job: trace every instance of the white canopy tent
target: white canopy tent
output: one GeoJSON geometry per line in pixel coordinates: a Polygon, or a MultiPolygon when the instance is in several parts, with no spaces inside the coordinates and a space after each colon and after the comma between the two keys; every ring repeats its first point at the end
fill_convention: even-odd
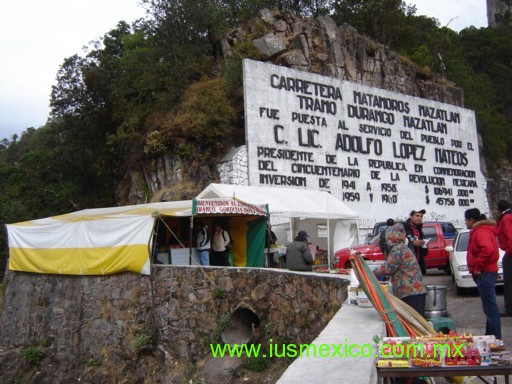
{"type": "Polygon", "coordinates": [[[9,270],[42,273],[91,275],[109,274],[124,271],[130,271],[146,274],[150,274],[150,242],[156,218],[162,216],[190,216],[192,211],[192,201],[168,202],[107,208],[87,209],[52,217],[7,225],[9,249],[9,270]]]}
{"type": "Polygon", "coordinates": [[[102,275],[130,271],[143,274],[150,274],[151,257],[158,244],[161,235],[162,244],[169,256],[168,262],[173,258],[175,264],[181,264],[175,260],[189,260],[185,264],[192,263],[191,222],[194,217],[210,220],[221,218],[235,222],[237,231],[231,232],[231,238],[237,240],[233,250],[242,266],[263,266],[262,255],[264,248],[267,208],[264,204],[258,206],[242,204],[229,198],[205,202],[197,200],[190,200],[82,210],[61,215],[7,225],[9,252],[9,269],[17,271],[52,274],[89,275],[102,275]],[[174,228],[167,227],[171,222],[174,228]]]}
{"type": "Polygon", "coordinates": [[[319,191],[298,189],[219,184],[211,184],[197,196],[198,199],[219,198],[236,198],[251,204],[268,204],[271,219],[289,219],[290,233],[295,234],[300,229],[307,230],[313,241],[319,241],[315,231],[311,230],[319,222],[327,224],[327,249],[331,262],[335,251],[358,243],[358,231],[357,222],[358,214],[326,191],[319,191]]]}

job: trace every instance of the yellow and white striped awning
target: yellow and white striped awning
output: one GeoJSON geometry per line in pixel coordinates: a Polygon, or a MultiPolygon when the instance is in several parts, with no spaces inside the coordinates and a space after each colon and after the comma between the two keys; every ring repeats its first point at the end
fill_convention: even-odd
{"type": "Polygon", "coordinates": [[[168,202],[109,208],[89,209],[48,218],[7,225],[9,252],[9,270],[53,274],[94,275],[111,274],[126,271],[131,271],[143,274],[150,274],[150,241],[155,219],[159,216],[191,216],[192,201],[168,202]]]}

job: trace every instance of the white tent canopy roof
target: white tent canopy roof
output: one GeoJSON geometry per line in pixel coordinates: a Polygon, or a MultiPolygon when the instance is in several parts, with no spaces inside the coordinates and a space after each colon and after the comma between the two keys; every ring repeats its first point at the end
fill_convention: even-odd
{"type": "Polygon", "coordinates": [[[268,204],[271,217],[304,218],[343,219],[358,219],[358,214],[326,191],[320,191],[286,188],[279,188],[251,186],[220,184],[212,183],[197,196],[198,199],[219,198],[236,198],[251,204],[268,204]]]}
{"type": "Polygon", "coordinates": [[[149,244],[156,216],[190,216],[192,211],[192,200],[187,201],[167,202],[118,207],[88,209],[51,217],[7,225],[10,258],[8,267],[12,270],[31,272],[94,275],[115,273],[127,270],[149,275],[150,269],[149,257],[150,253],[149,244]]]}
{"type": "Polygon", "coordinates": [[[151,215],[156,212],[162,216],[190,216],[191,214],[192,200],[184,200],[182,201],[163,202],[153,203],[149,203],[137,205],[100,208],[86,209],[79,211],[69,213],[61,216],[56,216],[61,220],[72,220],[77,217],[102,217],[122,215],[129,215],[140,216],[151,215]]]}

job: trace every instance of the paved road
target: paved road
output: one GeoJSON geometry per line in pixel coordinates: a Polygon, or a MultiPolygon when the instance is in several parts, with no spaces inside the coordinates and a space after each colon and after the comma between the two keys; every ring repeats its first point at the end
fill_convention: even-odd
{"type": "MultiPolygon", "coordinates": [[[[447,292],[447,304],[449,316],[455,321],[457,330],[460,333],[466,332],[475,335],[483,335],[485,332],[485,316],[482,310],[480,298],[476,290],[470,290],[459,296],[456,293],[455,286],[452,282],[451,277],[444,272],[436,269],[430,269],[424,279],[424,284],[440,285],[444,285],[448,287],[447,292]]],[[[512,317],[501,318],[502,337],[508,350],[512,350],[512,317]]],[[[503,312],[503,288],[497,287],[497,301],[501,312],[503,312]]],[[[435,384],[447,384],[452,382],[442,378],[436,377],[435,384]]],[[[501,384],[505,383],[503,377],[498,377],[496,383],[501,384]]],[[[482,383],[484,382],[474,378],[469,382],[474,383],[482,383]]],[[[494,382],[492,377],[485,377],[488,383],[494,382]]]]}
{"type": "MultiPolygon", "coordinates": [[[[485,316],[482,310],[480,298],[476,290],[471,290],[460,296],[456,296],[455,286],[452,282],[451,277],[444,272],[436,269],[430,269],[424,279],[424,283],[430,285],[444,285],[448,287],[447,292],[447,304],[449,316],[455,321],[458,333],[470,332],[474,335],[483,335],[485,332],[485,316]]],[[[505,318],[501,318],[502,335],[507,349],[512,350],[512,316],[505,318]]],[[[497,301],[501,312],[503,312],[503,288],[497,287],[497,301]]]]}

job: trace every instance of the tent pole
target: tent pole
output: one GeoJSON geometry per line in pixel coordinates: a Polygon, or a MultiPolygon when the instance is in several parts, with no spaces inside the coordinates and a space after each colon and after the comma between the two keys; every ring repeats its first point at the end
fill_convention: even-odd
{"type": "MultiPolygon", "coordinates": [[[[266,228],[265,241],[266,251],[267,249],[266,257],[264,265],[268,268],[269,267],[268,262],[270,258],[270,246],[272,238],[271,234],[270,223],[270,219],[268,215],[266,218],[266,228]],[[267,239],[269,239],[268,243],[267,240],[267,239]]],[[[273,258],[273,253],[272,256],[273,258]]]]}
{"type": "Polygon", "coordinates": [[[189,244],[189,265],[192,265],[192,249],[193,243],[192,245],[193,239],[193,229],[194,219],[194,215],[192,214],[190,218],[190,225],[189,244]]]}
{"type": "Polygon", "coordinates": [[[153,261],[153,258],[156,250],[157,244],[157,239],[159,223],[160,215],[158,212],[155,212],[151,215],[154,219],[154,223],[152,232],[148,246],[150,249],[150,282],[152,309],[151,308],[152,324],[152,336],[153,334],[158,341],[158,332],[156,314],[156,306],[155,283],[154,284],[155,278],[154,274],[155,272],[153,261]]]}
{"type": "Polygon", "coordinates": [[[327,219],[327,228],[328,234],[327,238],[328,242],[327,252],[327,256],[328,270],[331,271],[331,251],[333,247],[332,248],[331,241],[331,235],[330,226],[331,220],[329,219],[327,219]]]}
{"type": "Polygon", "coordinates": [[[150,275],[154,274],[153,273],[153,264],[154,260],[153,259],[157,245],[157,238],[158,230],[160,215],[158,212],[155,212],[151,215],[154,219],[153,227],[150,238],[148,244],[149,255],[150,265],[150,275]]]}

